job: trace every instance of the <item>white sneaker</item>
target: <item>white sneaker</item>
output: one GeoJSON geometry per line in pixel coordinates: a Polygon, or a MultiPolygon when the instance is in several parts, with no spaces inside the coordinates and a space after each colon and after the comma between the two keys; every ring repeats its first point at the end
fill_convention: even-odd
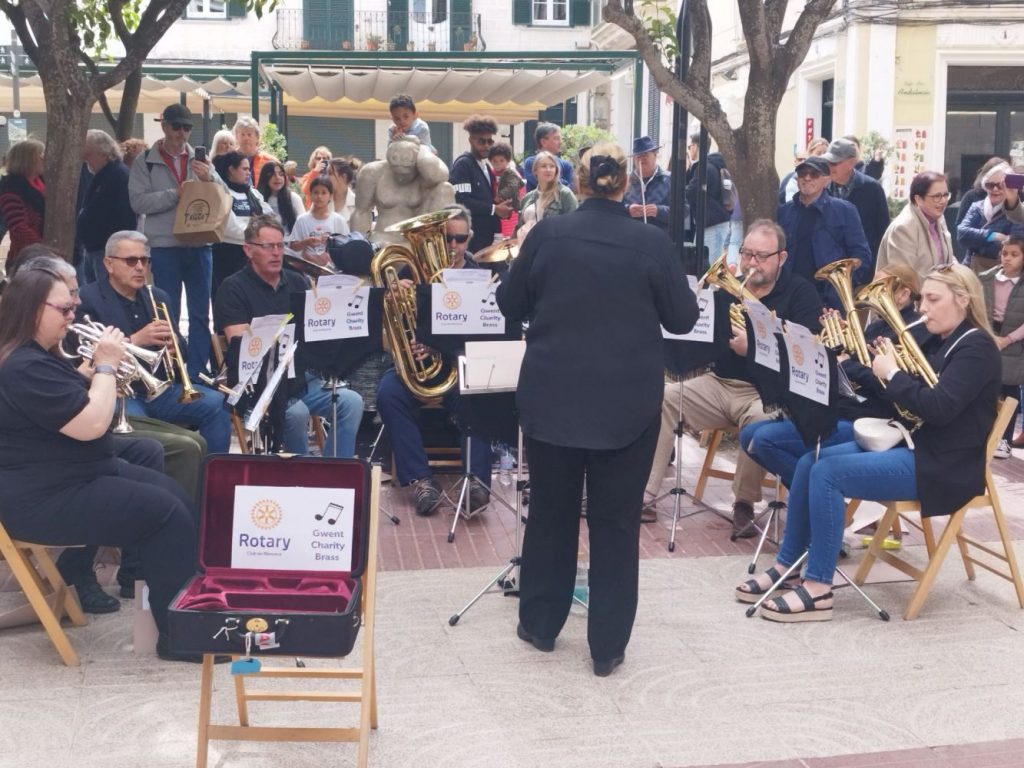
{"type": "Polygon", "coordinates": [[[1004,439],[999,442],[993,453],[993,458],[1000,459],[1008,459],[1012,457],[1012,450],[1008,440],[1004,439]]]}

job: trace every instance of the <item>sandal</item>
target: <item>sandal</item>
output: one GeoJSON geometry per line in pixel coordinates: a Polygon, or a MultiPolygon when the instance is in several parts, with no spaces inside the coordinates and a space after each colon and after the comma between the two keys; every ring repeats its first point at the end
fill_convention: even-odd
{"type": "Polygon", "coordinates": [[[772,621],[788,623],[831,620],[833,616],[831,604],[827,607],[819,607],[815,605],[820,601],[831,600],[834,592],[830,591],[820,596],[812,598],[804,586],[800,585],[792,591],[797,596],[803,604],[803,609],[794,611],[782,598],[774,598],[762,606],[761,613],[762,618],[772,621]]]}
{"type": "MultiPolygon", "coordinates": [[[[769,590],[761,587],[755,579],[750,579],[735,590],[736,598],[739,602],[748,603],[754,603],[769,590]]],[[[792,590],[799,585],[799,575],[791,575],[787,581],[779,585],[778,589],[792,590]]],[[[773,585],[781,579],[782,573],[773,565],[764,572],[770,579],[773,585]]]]}

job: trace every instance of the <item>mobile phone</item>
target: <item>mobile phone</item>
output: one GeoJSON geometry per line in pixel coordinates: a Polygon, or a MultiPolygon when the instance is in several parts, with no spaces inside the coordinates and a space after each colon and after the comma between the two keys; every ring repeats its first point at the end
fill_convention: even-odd
{"type": "Polygon", "coordinates": [[[1004,183],[1006,187],[1018,190],[1024,189],[1024,174],[1006,173],[1004,179],[1004,183]]]}
{"type": "Polygon", "coordinates": [[[202,162],[207,162],[207,148],[204,146],[196,146],[195,149],[195,159],[202,162]]]}
{"type": "Polygon", "coordinates": [[[320,174],[326,174],[328,169],[328,161],[323,159],[320,163],[320,174]]]}

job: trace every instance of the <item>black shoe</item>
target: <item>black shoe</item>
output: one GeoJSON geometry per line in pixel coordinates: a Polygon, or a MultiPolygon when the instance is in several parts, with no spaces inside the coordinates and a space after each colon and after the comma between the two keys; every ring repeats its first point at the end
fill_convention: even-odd
{"type": "Polygon", "coordinates": [[[546,652],[550,652],[554,650],[555,640],[554,638],[547,639],[534,636],[527,632],[521,623],[517,625],[517,636],[521,639],[533,645],[539,651],[546,652]]]}
{"type": "Polygon", "coordinates": [[[97,582],[93,581],[79,585],[75,585],[81,607],[84,612],[92,614],[104,614],[116,612],[120,609],[121,603],[117,598],[104,592],[97,582]]]}
{"type": "Polygon", "coordinates": [[[122,599],[134,599],[136,595],[135,585],[134,581],[130,582],[119,582],[120,589],[119,590],[119,594],[122,599]]]}
{"type": "Polygon", "coordinates": [[[617,667],[623,663],[624,659],[624,655],[620,655],[609,660],[593,660],[593,671],[596,677],[608,677],[617,667]]]}
{"type": "Polygon", "coordinates": [[[440,488],[436,481],[431,477],[427,477],[413,482],[412,484],[416,508],[416,514],[420,516],[430,516],[435,513],[442,500],[442,493],[440,488]]]}
{"type": "Polygon", "coordinates": [[[760,533],[754,522],[754,513],[752,505],[745,502],[734,502],[733,509],[733,513],[732,540],[757,537],[760,533]]]}
{"type": "MultiPolygon", "coordinates": [[[[183,653],[170,650],[169,645],[169,641],[166,635],[161,634],[158,638],[156,646],[157,655],[161,660],[168,661],[195,663],[203,663],[203,654],[195,653],[183,653]]],[[[217,654],[214,658],[214,664],[221,664],[231,661],[231,656],[222,654],[217,654]]]]}
{"type": "Polygon", "coordinates": [[[469,489],[469,504],[470,514],[476,513],[489,504],[490,492],[486,486],[481,482],[475,479],[471,479],[469,489]]]}

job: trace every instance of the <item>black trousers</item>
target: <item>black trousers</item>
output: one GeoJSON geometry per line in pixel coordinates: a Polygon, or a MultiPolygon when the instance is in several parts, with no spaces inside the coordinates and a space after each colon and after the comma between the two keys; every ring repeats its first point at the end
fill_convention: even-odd
{"type": "Polygon", "coordinates": [[[525,446],[530,464],[531,501],[523,545],[520,592],[520,622],[530,634],[543,638],[554,638],[560,633],[570,610],[575,580],[583,484],[587,487],[590,560],[588,638],[592,658],[603,662],[623,654],[629,641],[637,607],[640,518],[646,484],[651,468],[661,421],[659,413],[633,443],[615,450],[592,450],[559,446],[526,437],[525,446]]]}
{"type": "Polygon", "coordinates": [[[81,545],[136,547],[150,592],[150,602],[155,621],[161,633],[167,633],[167,606],[195,571],[196,553],[196,530],[192,512],[178,484],[159,472],[118,461],[118,474],[100,476],[86,483],[60,489],[50,495],[31,504],[20,504],[4,508],[4,523],[12,537],[54,546],[81,545]]]}

